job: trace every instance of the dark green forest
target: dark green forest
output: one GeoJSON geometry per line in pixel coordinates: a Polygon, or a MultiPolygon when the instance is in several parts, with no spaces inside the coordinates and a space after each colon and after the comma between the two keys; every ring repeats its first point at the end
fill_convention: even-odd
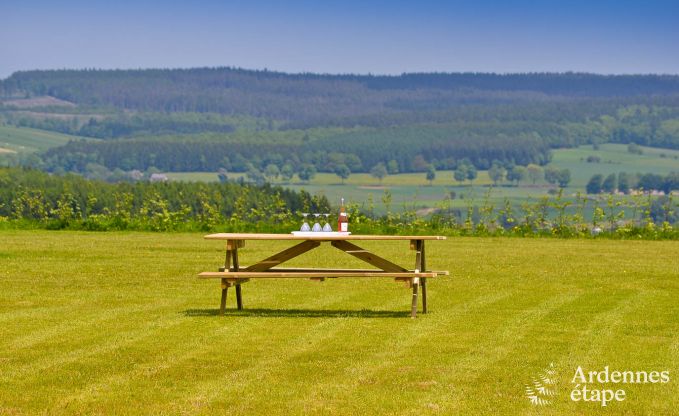
{"type": "Polygon", "coordinates": [[[456,169],[459,160],[467,159],[480,169],[487,169],[493,160],[508,161],[513,164],[526,165],[530,163],[543,164],[549,161],[549,146],[543,141],[530,137],[519,137],[500,140],[482,137],[472,138],[454,136],[447,139],[432,132],[432,136],[426,136],[423,128],[418,140],[414,141],[408,131],[389,129],[384,131],[340,134],[311,142],[298,144],[273,142],[265,145],[251,143],[197,140],[190,137],[183,141],[169,140],[163,142],[161,147],[158,140],[148,139],[119,140],[102,142],[74,141],[64,146],[48,150],[44,155],[45,165],[50,171],[60,167],[68,171],[85,172],[90,164],[102,165],[109,169],[121,168],[127,170],[135,168],[145,170],[152,167],[165,171],[215,171],[222,168],[232,171],[244,172],[253,166],[260,170],[271,164],[281,168],[288,163],[296,172],[306,164],[314,165],[318,171],[333,172],[338,164],[345,164],[354,172],[361,172],[385,161],[396,161],[400,172],[425,171],[430,162],[441,169],[456,169]]]}
{"type": "Polygon", "coordinates": [[[379,163],[396,163],[399,172],[425,172],[431,165],[438,169],[454,169],[462,160],[484,170],[497,161],[507,166],[549,163],[550,149],[611,142],[679,149],[679,76],[651,75],[602,75],[579,73],[484,74],[480,73],[426,73],[395,76],[298,74],[228,68],[198,68],[194,69],[21,71],[0,82],[0,120],[11,125],[32,127],[103,140],[75,142],[48,150],[30,164],[54,172],[111,170],[214,171],[221,168],[233,171],[265,170],[272,163],[281,171],[286,165],[298,172],[311,166],[317,171],[332,172],[345,166],[352,172],[368,172],[379,163]],[[20,101],[48,95],[75,104],[68,107],[50,106],[24,109],[20,101]]]}
{"type": "Polygon", "coordinates": [[[280,120],[308,120],[323,116],[342,117],[409,110],[438,109],[464,104],[521,101],[540,101],[589,98],[593,99],[644,96],[670,96],[679,93],[679,76],[647,75],[610,76],[578,73],[553,74],[545,73],[526,74],[438,73],[404,74],[400,76],[292,74],[268,71],[257,71],[234,68],[197,68],[193,69],[120,70],[61,70],[16,72],[1,83],[2,94],[8,96],[19,94],[48,95],[80,105],[160,112],[211,112],[223,114],[243,114],[280,120]]]}

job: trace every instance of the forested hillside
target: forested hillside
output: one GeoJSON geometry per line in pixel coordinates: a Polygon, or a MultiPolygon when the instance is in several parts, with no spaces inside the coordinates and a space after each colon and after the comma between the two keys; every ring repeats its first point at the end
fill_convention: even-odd
{"type": "Polygon", "coordinates": [[[277,72],[224,68],[198,68],[194,69],[140,70],[62,70],[17,72],[0,84],[2,95],[9,96],[20,94],[47,95],[80,105],[160,112],[211,112],[223,114],[244,114],[281,120],[303,121],[330,117],[363,116],[367,114],[419,110],[434,110],[463,104],[537,100],[592,99],[675,95],[679,93],[679,76],[642,75],[610,76],[572,73],[562,74],[492,74],[458,73],[404,74],[400,76],[289,74],[277,72]]]}
{"type": "Polygon", "coordinates": [[[198,68],[194,69],[22,71],[0,82],[0,122],[14,126],[29,127],[106,140],[68,143],[39,154],[43,162],[31,164],[52,171],[98,172],[104,170],[142,170],[193,171],[225,169],[236,171],[294,170],[311,169],[328,172],[346,168],[353,172],[367,172],[379,164],[389,164],[400,172],[425,172],[430,165],[438,169],[454,169],[461,161],[485,170],[496,161],[506,166],[548,163],[551,149],[612,142],[679,149],[679,76],[651,75],[612,76],[575,73],[496,74],[456,73],[405,74],[398,76],[291,74],[230,68],[198,68]]]}

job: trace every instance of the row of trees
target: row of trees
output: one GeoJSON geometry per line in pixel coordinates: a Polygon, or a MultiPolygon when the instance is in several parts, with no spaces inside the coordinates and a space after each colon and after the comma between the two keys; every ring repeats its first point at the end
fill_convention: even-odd
{"type": "MultiPolygon", "coordinates": [[[[489,176],[496,186],[506,181],[513,183],[518,187],[521,181],[530,180],[533,184],[544,179],[548,183],[563,188],[567,187],[571,180],[571,174],[569,169],[561,169],[551,166],[543,168],[537,165],[531,164],[526,167],[509,163],[505,164],[499,161],[494,161],[488,171],[489,176]]],[[[296,172],[300,180],[307,182],[315,177],[317,171],[313,165],[303,165],[299,171],[295,171],[291,165],[285,164],[281,170],[274,164],[270,164],[262,171],[251,165],[246,176],[251,182],[264,183],[267,179],[270,183],[280,178],[284,182],[290,182],[296,172]]],[[[471,185],[478,175],[478,171],[468,159],[463,159],[457,164],[457,168],[453,172],[453,179],[461,184],[468,181],[471,185]]],[[[389,175],[399,173],[396,162],[392,160],[388,163],[379,162],[369,170],[369,174],[381,182],[389,175]]],[[[346,164],[339,164],[334,166],[334,172],[342,182],[349,178],[352,172],[346,164]]],[[[425,179],[431,183],[436,179],[438,169],[431,163],[425,171],[425,179]]],[[[226,169],[221,169],[219,175],[222,180],[227,181],[228,177],[226,169]]]]}
{"type": "MultiPolygon", "coordinates": [[[[508,181],[518,186],[523,181],[530,180],[534,186],[535,184],[543,179],[550,184],[557,185],[562,188],[567,187],[571,180],[571,174],[569,169],[561,169],[551,166],[545,168],[531,163],[527,166],[515,165],[494,160],[488,170],[489,176],[496,186],[504,181],[508,181]]],[[[459,182],[463,182],[468,179],[471,183],[477,176],[477,169],[469,162],[464,160],[458,166],[453,175],[454,179],[459,182]]]]}
{"type": "Polygon", "coordinates": [[[1,168],[0,173],[0,217],[18,219],[46,221],[54,220],[56,226],[65,226],[70,221],[84,221],[95,229],[99,226],[121,229],[138,227],[157,230],[179,228],[182,222],[193,221],[208,229],[226,218],[250,222],[283,220],[287,221],[294,212],[330,212],[330,205],[325,197],[313,196],[303,191],[297,192],[268,185],[259,186],[236,183],[192,183],[178,182],[156,183],[145,182],[112,184],[89,180],[76,175],[54,176],[39,171],[13,168],[1,168]]]}
{"type": "Polygon", "coordinates": [[[489,169],[493,160],[515,165],[546,164],[551,158],[550,148],[545,143],[533,138],[473,137],[469,138],[440,136],[432,137],[400,135],[377,137],[357,133],[335,135],[312,141],[289,142],[264,141],[251,143],[246,141],[166,140],[148,139],[100,141],[72,141],[65,145],[50,149],[42,155],[44,168],[50,171],[85,172],[88,164],[98,164],[110,170],[118,168],[128,171],[133,169],[146,170],[153,167],[163,171],[215,171],[220,168],[236,172],[246,172],[253,167],[263,172],[270,165],[275,165],[280,171],[288,164],[297,172],[305,165],[313,165],[316,170],[322,172],[336,172],[343,164],[352,172],[365,172],[382,162],[392,172],[426,172],[430,164],[439,169],[456,169],[460,160],[466,160],[477,169],[489,169]]]}
{"type": "Polygon", "coordinates": [[[605,176],[601,174],[596,174],[591,177],[586,186],[587,194],[612,193],[621,192],[619,193],[627,194],[636,189],[646,191],[661,191],[667,194],[679,190],[679,172],[672,172],[665,176],[659,174],[647,173],[643,174],[639,173],[633,173],[621,172],[617,174],[613,173],[605,176]]]}
{"type": "MultiPolygon", "coordinates": [[[[112,230],[131,229],[160,231],[173,230],[203,230],[277,232],[288,232],[299,227],[301,219],[298,212],[332,212],[326,200],[303,193],[289,193],[277,188],[251,186],[239,184],[153,184],[145,183],[113,185],[72,176],[56,177],[39,172],[16,169],[0,169],[0,227],[38,227],[95,230],[112,230]]],[[[441,201],[432,216],[424,217],[416,215],[414,205],[396,214],[390,211],[391,194],[386,191],[383,199],[388,211],[386,215],[374,216],[371,205],[365,208],[353,203],[347,205],[352,229],[358,233],[380,233],[413,235],[419,233],[439,233],[453,235],[493,235],[586,237],[604,235],[621,238],[679,238],[679,229],[674,226],[679,219],[676,202],[671,197],[653,197],[649,195],[594,197],[577,195],[573,198],[563,198],[563,193],[513,205],[508,199],[498,206],[491,202],[489,190],[481,202],[465,197],[466,208],[452,208],[450,197],[441,201]]]]}
{"type": "Polygon", "coordinates": [[[42,114],[37,116],[32,113],[5,111],[4,116],[7,123],[20,127],[28,127],[53,131],[73,135],[104,139],[132,137],[137,136],[190,134],[206,132],[229,133],[236,131],[235,125],[240,120],[216,114],[186,113],[136,113],[132,114],[120,113],[105,116],[99,115],[91,116],[76,114],[70,116],[62,114],[54,117],[42,114]]]}

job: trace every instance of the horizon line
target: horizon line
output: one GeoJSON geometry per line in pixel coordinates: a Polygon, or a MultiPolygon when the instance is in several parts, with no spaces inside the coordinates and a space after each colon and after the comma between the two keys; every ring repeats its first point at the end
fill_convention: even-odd
{"type": "Polygon", "coordinates": [[[197,66],[175,67],[124,67],[106,68],[100,67],[64,68],[44,68],[22,69],[11,72],[9,76],[0,80],[5,80],[18,73],[28,72],[51,71],[98,71],[102,72],[111,71],[143,71],[164,70],[168,71],[183,70],[209,69],[214,70],[224,69],[254,72],[266,72],[274,74],[291,75],[301,75],[334,76],[338,77],[347,76],[374,77],[400,77],[408,75],[492,75],[501,76],[524,75],[589,75],[607,77],[646,76],[656,76],[677,77],[679,73],[635,72],[610,73],[579,71],[575,70],[553,71],[516,72],[508,71],[441,71],[433,70],[426,72],[420,71],[393,73],[385,73],[337,72],[339,73],[304,71],[286,71],[273,69],[266,67],[259,69],[248,68],[237,66],[222,65],[218,66],[197,66]]]}

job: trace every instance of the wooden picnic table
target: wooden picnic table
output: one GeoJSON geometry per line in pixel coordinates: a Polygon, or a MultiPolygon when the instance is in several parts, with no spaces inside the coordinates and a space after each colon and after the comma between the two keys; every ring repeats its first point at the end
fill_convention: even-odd
{"type": "Polygon", "coordinates": [[[368,278],[377,277],[389,277],[401,282],[405,282],[412,291],[411,317],[416,318],[418,306],[418,290],[421,286],[422,312],[427,313],[426,280],[441,275],[448,275],[448,271],[427,271],[425,256],[425,240],[446,240],[445,236],[398,236],[376,235],[358,235],[339,233],[306,233],[302,235],[280,234],[219,233],[205,236],[206,240],[226,240],[226,251],[224,265],[216,272],[204,272],[199,274],[198,278],[221,278],[221,291],[220,314],[224,315],[228,287],[235,287],[238,310],[243,309],[241,285],[251,279],[272,278],[306,278],[323,282],[327,278],[362,277],[368,278]],[[320,246],[323,243],[329,243],[334,247],[375,267],[371,269],[281,268],[276,266],[320,246]],[[415,251],[415,269],[405,268],[358,246],[348,240],[365,241],[409,241],[411,250],[415,251]],[[240,266],[238,256],[238,249],[243,248],[246,240],[269,240],[302,241],[297,244],[249,266],[240,266]]]}

